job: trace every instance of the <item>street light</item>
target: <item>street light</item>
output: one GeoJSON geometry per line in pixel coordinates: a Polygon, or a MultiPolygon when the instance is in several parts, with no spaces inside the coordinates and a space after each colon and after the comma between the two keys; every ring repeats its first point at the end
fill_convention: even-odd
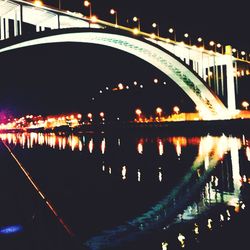
{"type": "Polygon", "coordinates": [[[174,106],[173,109],[173,110],[177,115],[179,113],[180,109],[178,106],[174,106]]]}
{"type": "Polygon", "coordinates": [[[133,16],[133,21],[136,22],[137,22],[138,26],[138,30],[140,33],[141,27],[140,17],[139,19],[136,15],[134,18],[133,16]]]}
{"type": "Polygon", "coordinates": [[[141,108],[140,110],[139,108],[135,110],[135,112],[138,117],[138,121],[140,121],[141,115],[142,113],[141,108]]]}
{"type": "Polygon", "coordinates": [[[156,109],[156,113],[158,116],[159,122],[161,120],[162,110],[163,112],[162,108],[158,107],[156,109]]]}
{"type": "Polygon", "coordinates": [[[86,0],[84,2],[84,6],[88,8],[89,8],[89,18],[93,17],[92,16],[92,6],[90,1],[86,0]]]}
{"type": "Polygon", "coordinates": [[[168,32],[169,30],[169,34],[170,33],[174,35],[174,40],[176,43],[176,33],[174,29],[173,28],[169,28],[168,32]]]}
{"type": "Polygon", "coordinates": [[[233,48],[232,51],[234,53],[236,53],[236,58],[239,58],[239,54],[237,49],[233,48]]]}
{"type": "Polygon", "coordinates": [[[89,118],[90,122],[92,121],[92,117],[93,117],[92,113],[88,113],[87,116],[89,118]]]}
{"type": "Polygon", "coordinates": [[[119,26],[118,25],[118,22],[117,11],[113,9],[111,9],[110,12],[111,15],[115,15],[115,27],[119,26]]]}
{"type": "Polygon", "coordinates": [[[202,46],[204,49],[204,39],[200,37],[199,36],[197,40],[200,44],[202,41],[202,46]]]}
{"type": "Polygon", "coordinates": [[[224,50],[223,45],[222,46],[219,42],[216,46],[218,46],[216,47],[220,49],[221,47],[221,53],[224,54],[224,50]]]}
{"type": "Polygon", "coordinates": [[[103,122],[105,120],[104,116],[105,116],[104,112],[100,112],[100,114],[99,114],[103,122]]]}
{"type": "Polygon", "coordinates": [[[245,57],[246,53],[245,51],[241,51],[242,58],[244,61],[244,55],[245,57]]]}
{"type": "Polygon", "coordinates": [[[156,34],[159,38],[159,25],[158,24],[154,22],[153,24],[152,22],[152,27],[156,29],[156,34]]]}
{"type": "Polygon", "coordinates": [[[248,110],[249,104],[247,101],[243,101],[242,103],[242,107],[246,109],[247,110],[248,110]]]}
{"type": "Polygon", "coordinates": [[[186,38],[188,38],[188,45],[192,46],[191,45],[191,39],[189,34],[187,33],[185,33],[184,36],[186,38]]]}

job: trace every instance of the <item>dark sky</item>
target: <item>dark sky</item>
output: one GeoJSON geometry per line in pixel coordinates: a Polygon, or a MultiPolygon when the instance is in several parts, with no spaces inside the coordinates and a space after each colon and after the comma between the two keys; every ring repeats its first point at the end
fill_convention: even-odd
{"type": "MultiPolygon", "coordinates": [[[[129,54],[101,46],[77,44],[55,44],[47,46],[38,46],[2,54],[0,56],[1,80],[0,103],[0,111],[8,110],[15,115],[31,113],[46,114],[69,112],[81,112],[113,110],[114,113],[122,112],[133,113],[135,108],[140,106],[150,113],[158,106],[162,106],[168,113],[173,105],[178,105],[187,111],[194,109],[193,103],[184,95],[180,89],[158,70],[141,60],[129,54]],[[102,95],[98,94],[100,89],[104,90],[106,86],[110,88],[120,82],[131,85],[135,80],[147,87],[142,90],[135,88],[128,92],[121,94],[110,94],[106,92],[102,95]],[[158,78],[161,82],[165,81],[169,84],[162,89],[150,87],[154,78],[158,78]],[[95,96],[95,103],[89,101],[95,96]]],[[[177,41],[185,32],[189,32],[194,40],[199,36],[226,44],[231,44],[236,47],[248,51],[250,37],[247,31],[248,10],[238,3],[237,8],[230,3],[223,5],[220,0],[220,5],[214,1],[201,1],[198,5],[190,1],[163,1],[155,0],[151,3],[144,1],[121,0],[117,1],[105,0],[94,0],[92,4],[92,9],[100,18],[111,21],[113,17],[109,13],[110,8],[117,8],[120,23],[125,24],[127,19],[131,20],[134,15],[141,17],[141,25],[143,30],[151,32],[151,22],[159,22],[162,36],[168,36],[168,27],[176,27],[177,41]]],[[[83,8],[83,1],[76,0],[72,1],[61,0],[62,8],[89,14],[87,10],[83,8]]],[[[46,0],[44,2],[51,5],[58,1],[46,0]]]]}

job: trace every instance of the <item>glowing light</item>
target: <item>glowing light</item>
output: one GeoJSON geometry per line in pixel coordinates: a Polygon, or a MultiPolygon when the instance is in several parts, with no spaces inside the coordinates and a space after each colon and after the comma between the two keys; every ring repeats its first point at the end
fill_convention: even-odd
{"type": "Polygon", "coordinates": [[[178,106],[174,106],[173,109],[173,110],[177,115],[179,113],[180,109],[178,106]]]}
{"type": "Polygon", "coordinates": [[[220,216],[220,221],[224,221],[224,217],[221,213],[220,216]]]}
{"type": "Polygon", "coordinates": [[[203,40],[200,36],[197,40],[198,42],[202,42],[203,40]]]}
{"type": "Polygon", "coordinates": [[[163,108],[157,107],[156,109],[156,113],[160,115],[161,115],[163,110],[161,109],[163,108]]]}
{"type": "Polygon", "coordinates": [[[177,140],[176,143],[176,152],[178,157],[180,157],[181,153],[181,145],[179,140],[177,140]]]}
{"type": "Polygon", "coordinates": [[[159,140],[158,142],[158,146],[159,154],[160,156],[164,154],[164,149],[163,145],[162,140],[159,140]]]}
{"type": "Polygon", "coordinates": [[[92,23],[96,23],[98,20],[97,16],[93,15],[93,17],[92,15],[90,19],[92,23]]]}
{"type": "Polygon", "coordinates": [[[186,32],[184,35],[185,38],[188,38],[189,36],[188,32],[187,34],[186,32]]]}
{"type": "Polygon", "coordinates": [[[123,84],[121,83],[118,84],[118,89],[121,90],[125,89],[124,88],[123,84]]]}
{"type": "Polygon", "coordinates": [[[138,28],[134,28],[133,31],[133,32],[135,35],[139,34],[139,29],[138,28]]]}
{"type": "Polygon", "coordinates": [[[162,242],[162,250],[167,250],[168,244],[167,242],[162,242]]]}
{"type": "Polygon", "coordinates": [[[34,5],[38,7],[42,7],[43,6],[43,2],[39,0],[35,0],[37,1],[34,1],[34,5]]]}
{"type": "Polygon", "coordinates": [[[134,16],[136,17],[133,17],[133,21],[136,22],[139,20],[138,17],[134,16]]]}
{"type": "Polygon", "coordinates": [[[155,33],[151,33],[150,37],[153,39],[155,39],[156,36],[155,33]]]}
{"type": "Polygon", "coordinates": [[[207,227],[211,230],[212,228],[212,219],[209,218],[208,221],[207,227]]]}
{"type": "Polygon", "coordinates": [[[113,15],[117,12],[113,9],[111,9],[110,12],[111,15],[113,15]]]}
{"type": "Polygon", "coordinates": [[[162,175],[161,168],[159,168],[158,176],[159,182],[162,182],[162,175]]]}
{"type": "Polygon", "coordinates": [[[0,227],[0,234],[13,234],[18,233],[23,231],[23,227],[20,225],[10,225],[12,226],[8,226],[0,227]]]}
{"type": "Polygon", "coordinates": [[[156,77],[154,80],[154,83],[158,83],[158,79],[156,77]]]}
{"type": "Polygon", "coordinates": [[[105,138],[104,137],[101,143],[101,151],[103,155],[105,153],[106,143],[105,138]]]}
{"type": "Polygon", "coordinates": [[[199,233],[199,228],[197,224],[195,222],[194,227],[194,232],[197,236],[199,233]]]}
{"type": "Polygon", "coordinates": [[[170,32],[168,33],[173,33],[174,31],[173,27],[172,29],[171,27],[168,31],[170,32]]]}
{"type": "Polygon", "coordinates": [[[138,169],[137,174],[137,179],[139,183],[141,180],[141,174],[140,169],[138,169]]]}
{"type": "Polygon", "coordinates": [[[152,25],[153,28],[156,28],[157,26],[156,22],[155,24],[154,22],[152,25]]]}
{"type": "Polygon", "coordinates": [[[88,113],[87,116],[89,119],[92,119],[93,116],[92,113],[88,113]]]}
{"type": "Polygon", "coordinates": [[[247,160],[250,161],[250,147],[248,147],[250,146],[246,147],[246,152],[247,160]]]}
{"type": "Polygon", "coordinates": [[[177,237],[181,244],[181,247],[184,248],[185,246],[185,236],[180,233],[179,233],[178,237],[177,237]]]}
{"type": "Polygon", "coordinates": [[[141,109],[136,109],[135,114],[136,112],[136,115],[140,116],[142,113],[141,109]]]}
{"type": "Polygon", "coordinates": [[[88,148],[89,146],[89,152],[92,153],[93,151],[94,145],[93,140],[92,138],[89,142],[88,148]]]}
{"type": "Polygon", "coordinates": [[[88,1],[84,1],[84,6],[86,7],[88,7],[92,4],[88,1]]]}
{"type": "Polygon", "coordinates": [[[141,142],[139,142],[137,146],[137,150],[139,154],[143,154],[143,143],[141,142]]]}
{"type": "Polygon", "coordinates": [[[126,166],[123,166],[122,169],[122,179],[125,180],[126,178],[126,172],[127,174],[126,166]]]}
{"type": "Polygon", "coordinates": [[[214,46],[215,44],[215,42],[214,41],[210,41],[209,44],[210,46],[214,46]]]}
{"type": "Polygon", "coordinates": [[[242,103],[242,107],[246,109],[247,110],[249,106],[249,103],[247,101],[243,101],[242,103]]]}

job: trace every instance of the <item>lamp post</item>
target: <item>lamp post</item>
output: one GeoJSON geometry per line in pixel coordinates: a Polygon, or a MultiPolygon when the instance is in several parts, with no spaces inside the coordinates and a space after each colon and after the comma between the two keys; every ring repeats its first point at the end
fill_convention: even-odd
{"type": "Polygon", "coordinates": [[[247,101],[243,101],[242,103],[242,107],[246,109],[244,110],[248,110],[249,104],[247,101]]]}
{"type": "Polygon", "coordinates": [[[168,32],[169,30],[169,33],[173,34],[174,40],[176,43],[176,33],[174,29],[173,28],[169,28],[168,32]]]}
{"type": "Polygon", "coordinates": [[[141,24],[140,17],[139,19],[136,15],[134,18],[133,16],[133,21],[138,23],[136,24],[139,26],[137,26],[140,33],[141,28],[141,24]]]}
{"type": "Polygon", "coordinates": [[[204,39],[200,37],[199,36],[197,40],[200,44],[202,41],[202,46],[204,49],[204,39]]]}
{"type": "Polygon", "coordinates": [[[174,113],[178,115],[180,110],[181,109],[177,106],[174,106],[173,109],[174,113]]]}
{"type": "Polygon", "coordinates": [[[159,121],[161,121],[162,110],[163,112],[162,108],[158,107],[156,109],[156,113],[158,116],[159,121]]]}
{"type": "Polygon", "coordinates": [[[117,11],[113,9],[111,9],[110,12],[111,15],[115,15],[115,27],[119,26],[118,25],[118,20],[117,11]]]}
{"type": "Polygon", "coordinates": [[[191,39],[189,34],[187,32],[186,34],[185,32],[184,37],[188,39],[188,45],[191,46],[191,39]]]}
{"type": "Polygon", "coordinates": [[[159,25],[158,24],[154,22],[153,24],[152,22],[152,27],[156,29],[156,34],[159,38],[159,25]]]}
{"type": "Polygon", "coordinates": [[[86,0],[84,2],[84,6],[88,8],[89,8],[89,17],[91,20],[92,14],[92,5],[90,1],[86,0]]]}
{"type": "Polygon", "coordinates": [[[245,51],[241,51],[241,54],[242,58],[240,59],[245,60],[244,55],[245,57],[246,53],[245,51]]]}
{"type": "Polygon", "coordinates": [[[139,108],[135,110],[135,112],[138,117],[138,122],[140,122],[142,112],[141,109],[139,109],[139,108]]]}

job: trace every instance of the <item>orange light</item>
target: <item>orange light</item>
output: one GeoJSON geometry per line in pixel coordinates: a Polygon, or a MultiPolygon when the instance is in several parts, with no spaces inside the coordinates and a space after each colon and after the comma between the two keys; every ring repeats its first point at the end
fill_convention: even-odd
{"type": "Polygon", "coordinates": [[[174,112],[178,114],[180,110],[178,106],[175,106],[173,109],[174,112]]]}
{"type": "Polygon", "coordinates": [[[122,90],[124,87],[122,83],[119,83],[118,86],[119,90],[122,90]]]}
{"type": "Polygon", "coordinates": [[[35,0],[34,3],[34,5],[38,7],[42,7],[43,6],[43,2],[39,0],[35,0]]]}
{"type": "Polygon", "coordinates": [[[142,112],[140,109],[136,109],[135,113],[139,116],[143,113],[142,112]]]}
{"type": "Polygon", "coordinates": [[[162,112],[162,108],[158,107],[157,106],[156,113],[160,115],[162,112]]]}
{"type": "Polygon", "coordinates": [[[84,1],[84,5],[85,7],[89,7],[91,3],[88,1],[84,1]]]}
{"type": "Polygon", "coordinates": [[[100,117],[104,118],[102,117],[104,117],[104,112],[100,112],[100,117]]]}
{"type": "Polygon", "coordinates": [[[82,117],[81,113],[80,115],[79,113],[77,116],[78,119],[81,119],[82,117]]]}
{"type": "Polygon", "coordinates": [[[89,119],[92,119],[93,116],[92,113],[88,113],[88,115],[87,115],[89,119]]]}
{"type": "Polygon", "coordinates": [[[90,19],[92,23],[96,23],[98,20],[97,16],[94,15],[90,17],[92,18],[90,19]]]}
{"type": "Polygon", "coordinates": [[[139,29],[138,28],[134,28],[133,31],[133,32],[136,36],[139,32],[139,29]]]}

